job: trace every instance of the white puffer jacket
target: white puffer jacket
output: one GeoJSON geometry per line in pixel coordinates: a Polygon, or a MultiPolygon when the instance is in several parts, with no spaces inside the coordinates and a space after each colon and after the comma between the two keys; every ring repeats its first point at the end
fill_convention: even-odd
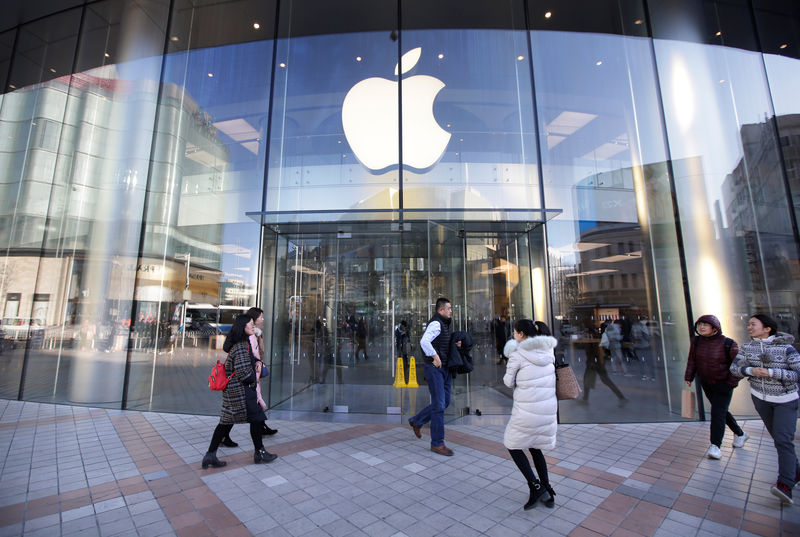
{"type": "Polygon", "coordinates": [[[505,430],[503,443],[507,449],[526,449],[530,448],[551,449],[556,446],[557,418],[557,401],[555,393],[556,382],[553,350],[557,344],[557,340],[550,336],[527,337],[519,344],[513,339],[506,344],[504,353],[508,358],[507,370],[503,379],[506,386],[514,388],[512,416],[505,430]]]}

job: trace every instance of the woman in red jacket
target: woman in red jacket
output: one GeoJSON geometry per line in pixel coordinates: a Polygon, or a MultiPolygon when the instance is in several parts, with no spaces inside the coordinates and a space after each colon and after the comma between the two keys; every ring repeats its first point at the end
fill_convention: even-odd
{"type": "Polygon", "coordinates": [[[726,424],[734,434],[733,447],[742,447],[748,437],[728,410],[734,388],[738,385],[738,379],[731,374],[729,368],[738,351],[738,346],[735,341],[724,336],[718,319],[712,315],[702,315],[696,322],[694,326],[697,336],[692,338],[685,374],[686,385],[690,386],[697,373],[704,393],[711,403],[710,446],[707,452],[708,458],[721,459],[720,448],[726,424]]]}

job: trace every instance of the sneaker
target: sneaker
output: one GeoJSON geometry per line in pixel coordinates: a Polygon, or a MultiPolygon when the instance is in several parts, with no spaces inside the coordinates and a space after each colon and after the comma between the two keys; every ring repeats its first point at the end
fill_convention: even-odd
{"type": "Polygon", "coordinates": [[[741,448],[749,437],[744,431],[742,435],[735,435],[732,446],[735,448],[741,448]]]}
{"type": "Polygon", "coordinates": [[[712,444],[709,448],[707,452],[708,459],[709,458],[718,460],[721,459],[721,451],[719,447],[715,445],[712,444]]]}
{"type": "Polygon", "coordinates": [[[789,505],[793,505],[792,493],[791,489],[787,485],[780,481],[777,481],[775,485],[771,487],[770,492],[775,496],[781,500],[783,504],[789,505]]]}

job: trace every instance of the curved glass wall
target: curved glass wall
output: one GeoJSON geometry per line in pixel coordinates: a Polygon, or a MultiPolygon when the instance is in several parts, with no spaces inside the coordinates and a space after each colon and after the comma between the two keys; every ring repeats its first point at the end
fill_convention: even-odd
{"type": "MultiPolygon", "coordinates": [[[[793,91],[799,72],[797,7],[784,2],[719,2],[565,1],[556,7],[534,0],[423,3],[415,0],[286,1],[102,0],[0,31],[0,245],[4,248],[0,272],[2,397],[126,408],[217,413],[219,396],[201,388],[234,316],[257,304],[266,311],[265,340],[274,374],[263,384],[273,405],[292,410],[408,413],[426,397],[396,390],[394,327],[406,319],[415,344],[438,294],[453,299],[456,322],[476,337],[476,373],[456,381],[452,417],[469,407],[503,415],[511,407],[497,353],[505,324],[526,316],[549,321],[592,403],[563,402],[563,421],[649,421],[679,419],[679,398],[692,319],[703,313],[716,313],[728,334],[742,341],[748,314],[768,311],[790,334],[798,332],[799,113],[793,91]],[[620,338],[607,353],[598,344],[607,329],[620,338]],[[356,332],[363,317],[364,345],[356,332]]],[[[744,390],[737,391],[736,411],[751,412],[744,390]]]]}

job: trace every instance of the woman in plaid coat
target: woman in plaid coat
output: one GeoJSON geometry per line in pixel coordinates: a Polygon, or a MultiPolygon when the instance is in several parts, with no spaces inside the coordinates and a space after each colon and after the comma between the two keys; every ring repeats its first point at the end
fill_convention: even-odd
{"type": "Polygon", "coordinates": [[[254,464],[272,462],[277,456],[266,451],[263,446],[262,437],[262,425],[266,417],[263,410],[258,404],[256,387],[257,377],[255,369],[256,360],[249,343],[249,336],[255,333],[253,319],[247,315],[241,315],[236,318],[222,348],[229,354],[225,363],[226,376],[233,374],[222,394],[222,405],[220,421],[214,431],[209,448],[202,461],[202,468],[205,469],[211,466],[216,468],[225,466],[227,462],[218,460],[216,452],[223,438],[228,436],[234,424],[241,423],[249,423],[251,437],[254,447],[254,464]]]}

